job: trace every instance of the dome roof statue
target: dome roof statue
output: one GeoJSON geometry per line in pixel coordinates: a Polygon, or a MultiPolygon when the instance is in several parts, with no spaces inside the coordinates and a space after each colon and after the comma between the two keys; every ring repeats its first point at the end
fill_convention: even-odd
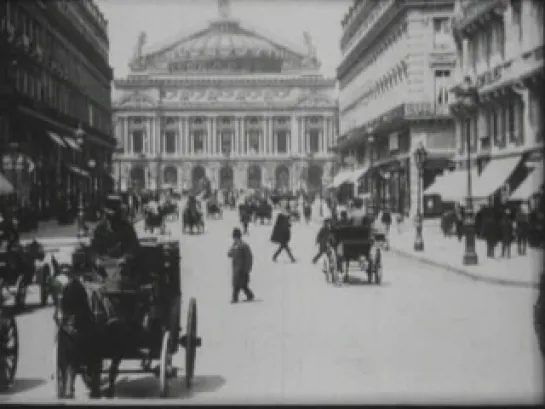
{"type": "Polygon", "coordinates": [[[292,45],[283,40],[276,40],[274,35],[250,27],[246,24],[242,24],[231,16],[230,0],[218,0],[218,17],[202,29],[175,38],[161,45],[145,49],[146,41],[145,33],[140,34],[130,65],[132,72],[154,72],[167,73],[210,72],[239,73],[246,72],[277,73],[296,70],[317,71],[321,65],[316,56],[316,51],[309,34],[304,32],[304,46],[292,45]]]}

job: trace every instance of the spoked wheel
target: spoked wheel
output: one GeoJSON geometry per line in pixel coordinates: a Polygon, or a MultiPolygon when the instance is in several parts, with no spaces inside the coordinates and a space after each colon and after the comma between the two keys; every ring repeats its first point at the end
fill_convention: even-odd
{"type": "Polygon", "coordinates": [[[4,391],[5,390],[12,386],[17,368],[18,360],[18,332],[15,320],[13,316],[3,313],[0,316],[0,390],[4,391]]]}
{"type": "Polygon", "coordinates": [[[185,348],[185,373],[186,371],[185,379],[186,387],[190,389],[194,374],[197,347],[201,347],[201,340],[197,335],[197,306],[195,298],[191,298],[189,304],[187,320],[187,332],[182,338],[181,342],[183,347],[185,348]]]}
{"type": "Polygon", "coordinates": [[[159,389],[160,397],[166,397],[168,394],[168,376],[167,372],[171,364],[172,357],[170,353],[170,332],[165,330],[163,337],[161,350],[159,372],[159,389]]]}
{"type": "Polygon", "coordinates": [[[42,268],[41,281],[39,284],[40,288],[40,304],[43,308],[47,303],[49,295],[48,290],[49,290],[48,285],[49,287],[49,279],[51,275],[49,266],[45,266],[42,268]]]}

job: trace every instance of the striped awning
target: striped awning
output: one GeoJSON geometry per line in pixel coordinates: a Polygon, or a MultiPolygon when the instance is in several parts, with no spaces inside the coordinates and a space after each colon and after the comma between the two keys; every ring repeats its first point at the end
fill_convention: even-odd
{"type": "Polygon", "coordinates": [[[64,140],[67,145],[68,146],[73,149],[77,151],[81,151],[81,149],[74,139],[68,137],[64,137],[64,140]]]}
{"type": "Polygon", "coordinates": [[[513,193],[509,198],[509,200],[515,200],[525,201],[529,199],[534,195],[540,192],[541,188],[543,185],[543,172],[544,168],[542,163],[537,163],[535,167],[526,178],[513,193]]]}
{"type": "Polygon", "coordinates": [[[47,132],[51,139],[61,147],[65,147],[65,143],[63,141],[62,137],[61,137],[57,134],[56,133],[51,131],[47,131],[47,132]]]}

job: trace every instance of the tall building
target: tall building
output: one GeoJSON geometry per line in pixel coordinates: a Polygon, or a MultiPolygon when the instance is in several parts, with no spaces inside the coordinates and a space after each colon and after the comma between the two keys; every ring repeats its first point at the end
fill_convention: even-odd
{"type": "MultiPolygon", "coordinates": [[[[450,86],[455,65],[455,47],[450,24],[455,0],[356,0],[343,19],[341,43],[342,59],[337,72],[339,83],[340,136],[336,146],[345,168],[335,176],[334,185],[355,184],[359,193],[371,193],[376,207],[389,207],[394,213],[416,213],[419,175],[414,153],[422,144],[426,152],[420,193],[434,181],[435,177],[451,165],[451,159],[455,153],[454,121],[449,112],[450,86]]],[[[423,209],[424,214],[432,214],[434,205],[427,202],[423,209]]]]}
{"type": "MultiPolygon", "coordinates": [[[[539,0],[467,0],[457,2],[457,10],[454,20],[454,29],[457,46],[458,62],[453,90],[456,96],[451,102],[456,121],[457,149],[456,162],[461,173],[467,173],[468,153],[472,171],[472,196],[477,203],[502,204],[508,201],[527,201],[543,190],[543,124],[542,120],[543,100],[543,34],[544,2],[539,0]]],[[[453,194],[464,199],[467,195],[467,182],[453,194]]]]}
{"type": "Polygon", "coordinates": [[[106,20],[92,0],[78,1],[27,1],[5,0],[0,2],[0,147],[2,172],[15,188],[19,201],[33,204],[44,217],[51,216],[58,204],[70,205],[72,209],[95,198],[106,189],[111,178],[109,171],[115,140],[111,135],[111,81],[113,77],[108,61],[109,45],[106,20]]]}
{"type": "Polygon", "coordinates": [[[231,15],[229,1],[220,1],[217,17],[206,26],[183,35],[161,46],[144,48],[147,35],[141,34],[130,66],[131,72],[127,77],[115,81],[115,133],[122,150],[115,155],[115,179],[120,189],[152,189],[170,187],[180,190],[193,189],[206,177],[214,189],[241,189],[265,187],[292,190],[319,191],[331,172],[331,152],[336,133],[335,80],[322,76],[315,48],[309,35],[304,33],[304,46],[293,45],[240,22],[231,15]]]}

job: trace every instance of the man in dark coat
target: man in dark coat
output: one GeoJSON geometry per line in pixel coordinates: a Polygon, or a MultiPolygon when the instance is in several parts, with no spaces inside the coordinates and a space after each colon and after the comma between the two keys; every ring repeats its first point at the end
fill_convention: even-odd
{"type": "Polygon", "coordinates": [[[486,212],[483,216],[483,225],[482,227],[483,237],[486,241],[487,247],[487,257],[494,258],[495,248],[497,244],[498,240],[498,227],[493,215],[492,212],[486,212]]]}
{"type": "Polygon", "coordinates": [[[501,251],[501,256],[509,258],[511,257],[511,245],[513,240],[514,232],[513,226],[513,222],[507,210],[503,216],[501,220],[500,226],[501,232],[501,244],[502,242],[501,251]]]}
{"type": "Polygon", "coordinates": [[[528,210],[527,212],[526,206],[521,205],[517,211],[516,216],[516,237],[518,253],[520,255],[525,255],[528,241],[529,223],[528,210]]]}
{"type": "Polygon", "coordinates": [[[231,303],[237,303],[239,294],[241,290],[245,293],[248,301],[252,301],[255,297],[253,293],[249,288],[249,278],[253,263],[253,256],[249,245],[241,239],[242,234],[239,228],[234,228],[232,235],[234,241],[232,246],[228,252],[228,257],[232,258],[232,298],[231,303]]]}
{"type": "Polygon", "coordinates": [[[289,246],[289,242],[291,238],[291,224],[289,220],[289,216],[286,211],[282,211],[278,215],[271,237],[271,242],[279,244],[279,247],[273,256],[273,260],[275,263],[278,256],[282,250],[285,250],[293,263],[297,262],[296,261],[292,254],[289,246]]]}
{"type": "Polygon", "coordinates": [[[319,247],[319,250],[316,256],[311,260],[314,265],[322,255],[326,253],[327,247],[327,241],[330,240],[331,232],[331,219],[324,219],[323,225],[320,229],[317,235],[316,239],[316,243],[319,247]]]}
{"type": "Polygon", "coordinates": [[[538,340],[538,342],[542,356],[542,358],[545,358],[545,272],[542,272],[540,276],[539,288],[538,293],[538,297],[534,306],[534,327],[538,340]]]}
{"type": "Polygon", "coordinates": [[[389,233],[390,227],[392,222],[391,213],[389,209],[387,208],[386,207],[382,214],[381,221],[385,226],[386,230],[386,233],[389,233]]]}

